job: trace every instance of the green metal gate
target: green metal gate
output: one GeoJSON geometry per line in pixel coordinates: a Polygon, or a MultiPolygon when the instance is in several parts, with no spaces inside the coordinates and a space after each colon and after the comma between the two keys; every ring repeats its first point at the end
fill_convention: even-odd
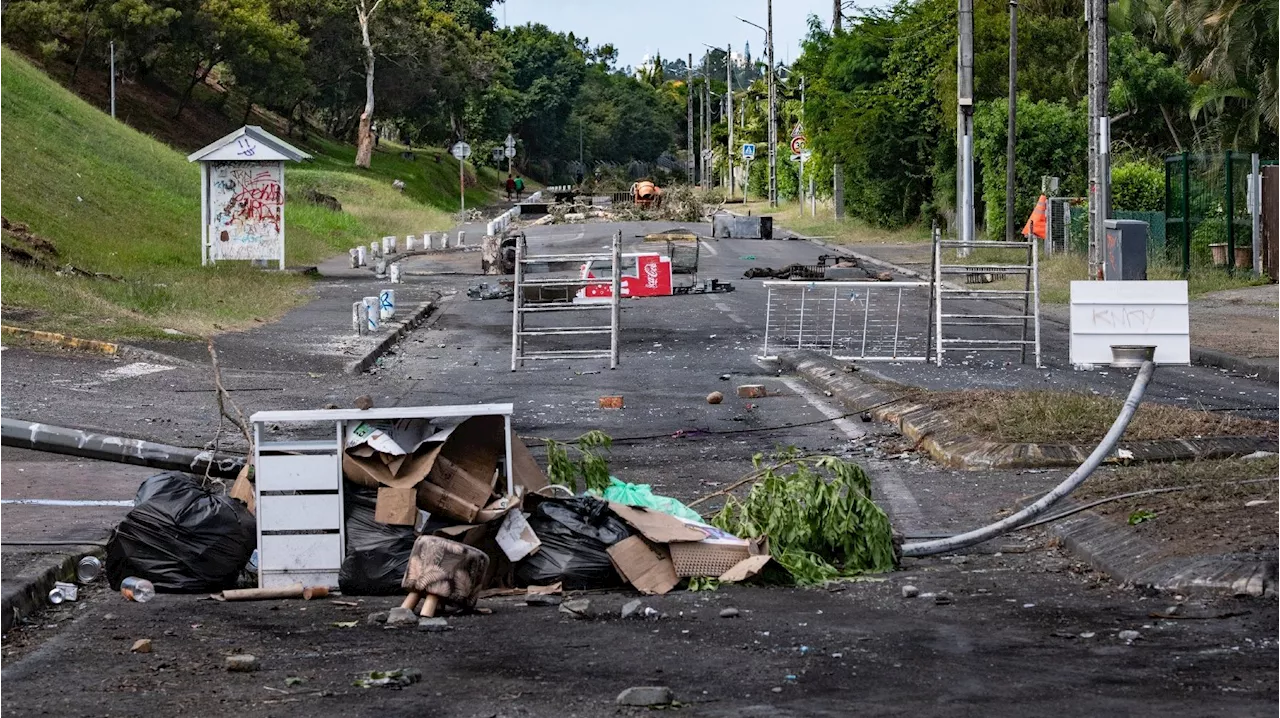
{"type": "Polygon", "coordinates": [[[1231,151],[1218,154],[1183,153],[1165,157],[1165,213],[1167,220],[1166,256],[1169,261],[1181,264],[1183,276],[1187,275],[1193,266],[1220,266],[1232,273],[1236,267],[1236,248],[1252,246],[1252,224],[1248,208],[1248,177],[1251,171],[1251,154],[1231,151]]]}

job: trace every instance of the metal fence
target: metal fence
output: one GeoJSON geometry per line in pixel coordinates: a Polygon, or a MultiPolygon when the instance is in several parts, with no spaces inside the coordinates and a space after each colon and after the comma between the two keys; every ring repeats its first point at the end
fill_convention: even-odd
{"type": "MultiPolygon", "coordinates": [[[[1165,244],[1165,256],[1187,273],[1195,266],[1224,266],[1230,271],[1251,261],[1251,250],[1237,257],[1237,247],[1252,247],[1253,224],[1249,206],[1249,178],[1252,172],[1252,155],[1241,152],[1226,152],[1219,154],[1183,153],[1165,157],[1165,212],[1168,224],[1168,240],[1165,244]]],[[[1275,164],[1275,160],[1262,160],[1263,165],[1275,164]]]]}
{"type": "Polygon", "coordinates": [[[925,361],[928,353],[929,312],[929,282],[820,282],[764,281],[768,296],[763,356],[769,357],[786,350],[809,349],[828,354],[839,359],[871,361],[925,361]]]}

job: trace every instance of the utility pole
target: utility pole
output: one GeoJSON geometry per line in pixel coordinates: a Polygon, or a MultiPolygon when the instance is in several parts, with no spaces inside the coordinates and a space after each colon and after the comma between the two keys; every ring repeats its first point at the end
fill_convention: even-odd
{"type": "MultiPolygon", "coordinates": [[[[799,162],[798,191],[798,195],[800,207],[800,216],[803,217],[804,213],[804,202],[805,198],[804,185],[804,148],[801,149],[799,162]]],[[[800,123],[802,131],[807,131],[803,126],[804,122],[805,90],[805,76],[801,75],[800,79],[801,99],[801,118],[800,123]]]]}
{"type": "Polygon", "coordinates": [[[725,117],[727,129],[727,148],[728,196],[731,200],[734,195],[733,161],[734,149],[733,114],[732,98],[733,94],[733,74],[732,47],[731,43],[726,46],[726,110],[725,117]]]}
{"type": "Polygon", "coordinates": [[[1009,26],[1010,34],[1008,90],[1008,112],[1006,172],[1006,200],[1005,235],[1006,241],[1015,241],[1015,213],[1016,175],[1015,160],[1016,138],[1016,122],[1017,34],[1017,14],[1018,4],[1017,0],[1009,0],[1009,26]]]}
{"type": "Polygon", "coordinates": [[[839,32],[842,28],[842,0],[833,0],[832,34],[839,32]]]}
{"type": "Polygon", "coordinates": [[[710,190],[712,185],[711,171],[709,154],[710,150],[710,89],[709,52],[704,57],[702,104],[702,175],[704,189],[710,190]]]}
{"type": "Polygon", "coordinates": [[[111,77],[110,84],[110,116],[114,119],[116,116],[116,78],[115,63],[114,40],[110,41],[110,73],[111,77]]]}
{"type": "Polygon", "coordinates": [[[1090,189],[1089,206],[1090,218],[1088,262],[1090,279],[1101,279],[1103,270],[1102,249],[1105,245],[1105,222],[1110,214],[1110,141],[1108,108],[1109,76],[1108,0],[1088,0],[1087,6],[1090,12],[1086,19],[1089,27],[1091,80],[1089,92],[1090,132],[1090,189]]]}
{"type": "MultiPolygon", "coordinates": [[[[956,216],[960,241],[967,243],[974,241],[973,202],[973,56],[973,0],[959,0],[958,22],[959,40],[958,47],[957,130],[957,207],[956,216]]],[[[968,247],[961,249],[961,256],[968,256],[968,247]]]]}
{"type": "Polygon", "coordinates": [[[767,24],[766,35],[768,63],[769,121],[768,135],[769,185],[769,203],[771,207],[777,207],[778,203],[777,190],[777,143],[776,89],[774,47],[772,28],[772,0],[768,0],[767,7],[767,24]]]}
{"type": "Polygon", "coordinates": [[[689,52],[687,62],[687,80],[686,84],[687,94],[687,149],[688,153],[687,162],[687,169],[688,181],[691,185],[695,182],[694,159],[693,112],[693,83],[692,54],[689,52]]]}

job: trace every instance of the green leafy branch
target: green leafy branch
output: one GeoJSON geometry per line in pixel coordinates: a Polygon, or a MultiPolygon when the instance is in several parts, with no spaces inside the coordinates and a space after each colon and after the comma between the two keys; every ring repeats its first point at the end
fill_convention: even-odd
{"type": "Polygon", "coordinates": [[[551,483],[566,486],[575,494],[579,493],[578,480],[582,478],[585,490],[603,492],[609,485],[610,473],[607,453],[612,445],[612,438],[600,430],[591,430],[568,442],[562,442],[551,439],[543,439],[546,445],[548,468],[548,479],[551,483]],[[571,451],[577,455],[571,457],[571,451]]]}

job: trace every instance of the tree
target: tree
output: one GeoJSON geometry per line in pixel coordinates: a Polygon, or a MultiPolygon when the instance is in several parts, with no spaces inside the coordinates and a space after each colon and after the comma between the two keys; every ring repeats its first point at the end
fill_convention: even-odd
{"type": "Polygon", "coordinates": [[[359,122],[357,151],[355,161],[355,167],[367,169],[371,166],[373,143],[372,130],[372,120],[375,107],[374,85],[375,77],[375,54],[370,38],[370,22],[383,0],[373,0],[372,5],[366,0],[357,0],[356,10],[364,52],[365,86],[365,104],[359,122]]]}

